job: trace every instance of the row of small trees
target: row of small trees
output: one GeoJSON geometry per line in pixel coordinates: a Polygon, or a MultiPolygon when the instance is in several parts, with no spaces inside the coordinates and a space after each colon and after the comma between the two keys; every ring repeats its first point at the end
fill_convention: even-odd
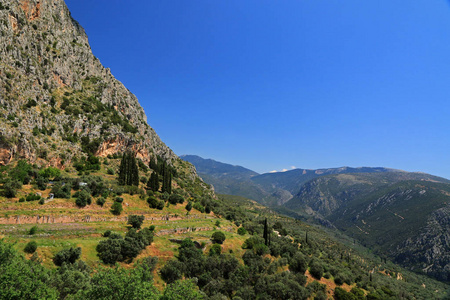
{"type": "MultiPolygon", "coordinates": [[[[147,189],[155,192],[159,191],[160,187],[160,175],[162,178],[162,183],[161,188],[163,193],[168,192],[166,193],[171,194],[172,190],[172,182],[173,172],[171,167],[164,160],[161,166],[151,164],[154,168],[152,173],[150,177],[147,182],[147,189]]],[[[135,157],[132,152],[127,152],[123,154],[119,169],[118,179],[119,185],[130,185],[139,186],[139,170],[137,162],[135,157]]]]}

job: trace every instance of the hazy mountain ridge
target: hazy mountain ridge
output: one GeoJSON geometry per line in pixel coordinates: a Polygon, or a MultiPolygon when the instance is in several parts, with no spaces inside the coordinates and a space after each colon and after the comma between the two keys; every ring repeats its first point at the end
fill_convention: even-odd
{"type": "MultiPolygon", "coordinates": [[[[212,185],[217,193],[240,196],[263,203],[277,203],[278,199],[279,198],[271,194],[279,192],[281,195],[286,192],[279,189],[275,189],[271,192],[266,191],[263,187],[253,182],[251,178],[260,175],[256,172],[243,167],[219,162],[211,159],[204,159],[195,155],[183,155],[179,157],[191,163],[195,166],[200,177],[207,183],[212,185]]],[[[290,194],[284,197],[291,198],[290,194]]]]}
{"type": "MultiPolygon", "coordinates": [[[[337,168],[314,170],[297,169],[284,172],[263,174],[251,177],[251,184],[261,188],[265,193],[274,197],[274,191],[281,191],[294,196],[283,203],[280,199],[269,202],[265,198],[253,199],[261,203],[270,205],[283,204],[275,210],[288,214],[288,209],[313,222],[332,228],[336,228],[359,240],[365,245],[411,269],[418,272],[423,272],[444,281],[449,280],[450,226],[450,180],[424,173],[403,171],[385,168],[337,168]]],[[[215,179],[218,186],[226,182],[230,185],[250,185],[249,181],[230,181],[225,173],[215,179]]],[[[245,197],[241,190],[234,190],[233,193],[245,197]]],[[[211,183],[208,175],[204,175],[205,182],[211,183]]]]}

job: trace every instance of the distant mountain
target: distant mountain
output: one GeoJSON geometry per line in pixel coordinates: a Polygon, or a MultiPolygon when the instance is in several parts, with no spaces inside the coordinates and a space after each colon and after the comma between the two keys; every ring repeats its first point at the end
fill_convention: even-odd
{"type": "Polygon", "coordinates": [[[450,185],[448,180],[423,173],[390,172],[386,173],[375,173],[335,174],[314,179],[304,184],[300,191],[284,206],[301,214],[307,213],[317,219],[325,220],[348,235],[360,241],[366,246],[415,271],[424,273],[448,282],[450,275],[450,185]]]}
{"type": "Polygon", "coordinates": [[[196,157],[188,160],[196,166],[200,176],[208,183],[213,184],[220,193],[243,196],[272,207],[277,211],[329,227],[336,228],[359,241],[381,255],[393,260],[414,271],[424,273],[444,281],[450,281],[450,180],[424,173],[416,173],[384,168],[354,168],[346,167],[314,170],[298,169],[284,172],[259,174],[250,170],[196,157]]]}
{"type": "Polygon", "coordinates": [[[195,155],[183,155],[179,157],[193,164],[196,168],[199,173],[211,175],[211,176],[220,178],[225,176],[236,179],[243,180],[247,180],[254,176],[259,175],[258,173],[243,167],[219,162],[212,159],[205,159],[195,155]]]}
{"type": "MultiPolygon", "coordinates": [[[[268,193],[276,189],[284,190],[291,194],[291,198],[296,194],[305,183],[315,178],[331,174],[362,173],[392,172],[397,170],[382,168],[374,168],[364,167],[358,168],[343,167],[339,168],[319,169],[316,170],[304,169],[296,169],[284,172],[268,173],[253,177],[252,181],[265,188],[268,193]]],[[[282,204],[287,201],[283,201],[278,204],[282,204]]]]}
{"type": "Polygon", "coordinates": [[[198,175],[207,183],[213,185],[216,192],[223,194],[245,197],[262,203],[270,203],[275,202],[278,200],[269,193],[265,191],[263,187],[251,181],[252,177],[259,175],[258,173],[243,167],[219,162],[211,159],[205,159],[195,155],[183,155],[179,157],[193,164],[196,168],[198,175]]]}

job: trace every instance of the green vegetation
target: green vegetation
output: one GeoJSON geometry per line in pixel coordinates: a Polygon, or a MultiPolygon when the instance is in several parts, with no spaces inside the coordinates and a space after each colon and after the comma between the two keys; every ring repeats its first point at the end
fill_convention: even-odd
{"type": "Polygon", "coordinates": [[[138,186],[139,184],[139,173],[138,168],[135,157],[133,156],[135,155],[130,152],[128,152],[123,154],[120,166],[119,168],[118,181],[120,185],[130,185],[138,186]]]}
{"type": "Polygon", "coordinates": [[[127,223],[132,226],[132,228],[139,230],[141,227],[144,221],[145,217],[142,215],[130,215],[129,214],[127,223]]]}
{"type": "Polygon", "coordinates": [[[24,249],[24,252],[31,254],[35,252],[37,249],[37,243],[34,241],[29,241],[31,242],[27,243],[24,249]]]}
{"type": "Polygon", "coordinates": [[[218,232],[214,232],[211,238],[212,242],[216,244],[223,244],[226,238],[225,234],[223,232],[217,231],[218,232]]]}

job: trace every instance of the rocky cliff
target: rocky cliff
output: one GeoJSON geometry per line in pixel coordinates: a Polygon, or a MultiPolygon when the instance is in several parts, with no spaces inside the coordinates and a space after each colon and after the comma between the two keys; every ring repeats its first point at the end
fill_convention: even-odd
{"type": "Polygon", "coordinates": [[[92,53],[85,30],[72,18],[64,0],[1,0],[0,5],[0,58],[0,164],[7,164],[16,158],[24,158],[40,165],[52,165],[64,168],[74,157],[85,156],[91,153],[100,156],[131,150],[145,162],[158,155],[169,161],[176,159],[176,155],[163,143],[147,122],[146,116],[136,97],[106,69],[92,53]]]}

